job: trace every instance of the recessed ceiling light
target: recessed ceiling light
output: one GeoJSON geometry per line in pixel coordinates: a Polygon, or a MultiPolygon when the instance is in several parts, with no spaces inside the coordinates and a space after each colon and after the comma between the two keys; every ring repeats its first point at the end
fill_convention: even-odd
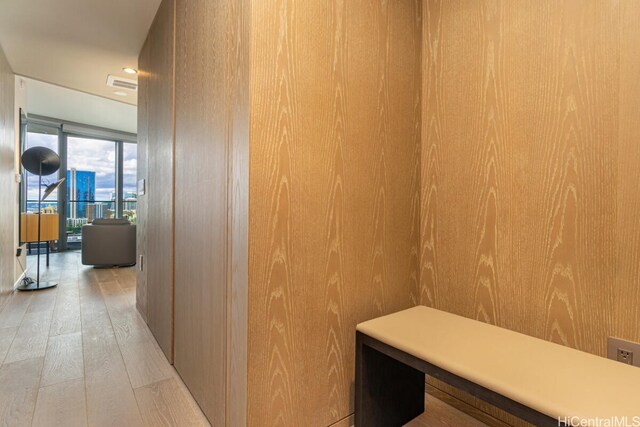
{"type": "Polygon", "coordinates": [[[115,91],[114,94],[118,96],[127,96],[127,93],[123,91],[115,91]]]}
{"type": "Polygon", "coordinates": [[[138,72],[138,70],[129,67],[125,67],[124,69],[123,67],[123,71],[129,74],[137,74],[138,72]]]}

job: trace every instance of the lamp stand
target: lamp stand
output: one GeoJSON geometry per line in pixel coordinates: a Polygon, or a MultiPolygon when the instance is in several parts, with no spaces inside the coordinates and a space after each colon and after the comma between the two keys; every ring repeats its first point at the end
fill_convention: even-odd
{"type": "Polygon", "coordinates": [[[23,291],[34,291],[51,288],[57,286],[57,283],[53,282],[40,282],[40,254],[41,222],[41,218],[42,212],[41,208],[42,198],[42,161],[40,165],[39,181],[38,210],[38,229],[37,236],[38,234],[37,251],[37,277],[35,282],[23,284],[17,287],[18,290],[23,291]]]}

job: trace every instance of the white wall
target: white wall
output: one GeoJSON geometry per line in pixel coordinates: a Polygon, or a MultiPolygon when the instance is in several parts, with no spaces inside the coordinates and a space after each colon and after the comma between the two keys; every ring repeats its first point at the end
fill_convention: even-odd
{"type": "Polygon", "coordinates": [[[15,217],[17,213],[17,205],[14,205],[16,184],[15,179],[15,169],[14,104],[14,95],[15,77],[1,47],[0,49],[0,307],[4,305],[13,290],[15,254],[13,245],[15,236],[15,217]]]}
{"type": "MultiPolygon", "coordinates": [[[[25,79],[16,75],[15,82],[15,108],[14,112],[15,132],[15,172],[16,176],[20,175],[21,170],[20,159],[20,109],[26,112],[28,111],[27,88],[25,79]]],[[[17,281],[22,274],[22,267],[26,268],[26,250],[23,249],[21,257],[15,259],[15,280],[17,281]]],[[[17,248],[19,244],[19,216],[16,214],[14,224],[14,248],[17,248]]],[[[14,195],[16,213],[18,210],[19,202],[19,183],[15,181],[15,197],[14,195]]]]}

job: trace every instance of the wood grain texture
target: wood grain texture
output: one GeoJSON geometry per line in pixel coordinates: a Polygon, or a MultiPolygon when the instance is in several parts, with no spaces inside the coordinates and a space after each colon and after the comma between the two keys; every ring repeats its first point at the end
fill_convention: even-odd
{"type": "Polygon", "coordinates": [[[640,187],[638,183],[638,170],[640,166],[640,115],[638,111],[640,96],[640,82],[638,78],[640,74],[640,29],[637,24],[640,17],[640,6],[635,1],[623,0],[620,4],[621,31],[619,107],[618,174],[616,208],[617,230],[617,263],[614,293],[614,306],[615,310],[614,323],[615,336],[640,343],[640,309],[637,303],[640,299],[640,224],[638,214],[640,207],[640,187]]]}
{"type": "Polygon", "coordinates": [[[43,358],[39,357],[11,363],[4,363],[0,368],[0,425],[8,427],[15,426],[30,425],[36,402],[38,391],[38,385],[43,364],[43,358]]]}
{"type": "Polygon", "coordinates": [[[40,220],[40,236],[38,236],[38,215],[30,214],[24,212],[20,214],[20,242],[37,242],[39,237],[41,242],[46,241],[59,240],[59,223],[60,219],[58,214],[43,214],[40,220]]]}
{"type": "MultiPolygon", "coordinates": [[[[0,309],[4,306],[9,295],[13,290],[13,285],[15,281],[14,254],[14,226],[14,219],[17,214],[16,195],[17,186],[14,177],[15,148],[16,144],[15,139],[14,104],[15,79],[13,73],[2,49],[0,47],[0,181],[2,188],[0,195],[0,247],[0,309]]],[[[1,323],[0,327],[5,327],[1,323]]]]}
{"type": "Polygon", "coordinates": [[[172,361],[173,327],[173,212],[174,124],[174,0],[166,0],[161,3],[140,56],[140,79],[146,81],[142,92],[146,98],[144,105],[145,111],[139,114],[143,120],[148,120],[142,128],[145,133],[142,137],[147,145],[145,212],[144,241],[145,247],[146,294],[147,298],[146,319],[149,326],[168,359],[172,361]]]}
{"type": "Polygon", "coordinates": [[[87,285],[81,287],[80,299],[82,322],[82,336],[83,344],[88,424],[93,425],[143,425],[127,372],[101,291],[97,284],[87,285]]]}
{"type": "Polygon", "coordinates": [[[13,293],[8,299],[11,303],[6,305],[0,312],[0,324],[4,328],[15,327],[19,326],[29,306],[33,294],[21,292],[22,293],[13,293]]]}
{"type": "Polygon", "coordinates": [[[250,89],[250,23],[251,17],[250,0],[229,1],[227,36],[228,101],[229,105],[228,151],[229,155],[228,182],[228,210],[227,225],[229,232],[227,243],[227,346],[226,362],[227,376],[227,387],[226,424],[243,426],[247,425],[247,348],[248,326],[248,263],[249,171],[250,89]]]}
{"type": "Polygon", "coordinates": [[[44,387],[62,382],[83,378],[84,372],[82,340],[81,332],[71,334],[54,336],[49,338],[45,357],[43,370],[40,382],[40,387],[44,387]]]}
{"type": "Polygon", "coordinates": [[[34,358],[39,358],[45,356],[52,315],[52,311],[38,311],[40,312],[27,313],[17,331],[10,348],[5,358],[5,363],[7,363],[34,358]]]}
{"type": "Polygon", "coordinates": [[[158,352],[156,347],[150,340],[146,342],[124,346],[121,346],[121,351],[131,383],[132,387],[136,388],[154,383],[169,378],[172,371],[171,367],[164,356],[158,352]]]}
{"type": "Polygon", "coordinates": [[[50,332],[50,336],[62,335],[69,334],[81,331],[80,308],[79,301],[79,292],[77,284],[77,275],[75,280],[65,284],[64,291],[59,289],[55,305],[50,332]]]}
{"type": "Polygon", "coordinates": [[[0,328],[0,365],[2,364],[7,353],[12,343],[18,328],[16,327],[9,328],[0,328]]]}
{"type": "MultiPolygon", "coordinates": [[[[28,358],[22,361],[2,363],[6,352],[11,345],[18,330],[32,327],[36,317],[55,314],[49,297],[41,293],[16,293],[8,302],[4,309],[14,313],[27,312],[18,327],[0,328],[0,425],[158,425],[153,421],[160,419],[172,421],[174,425],[209,425],[202,413],[175,371],[170,366],[147,326],[135,308],[135,267],[95,271],[92,267],[80,267],[80,252],[68,251],[52,255],[52,267],[58,271],[55,275],[69,278],[75,274],[76,282],[62,281],[57,288],[58,296],[77,295],[64,301],[81,313],[81,330],[70,334],[54,335],[49,334],[45,357],[28,358]],[[144,407],[138,396],[138,390],[150,398],[144,407]],[[35,304],[24,308],[24,301],[35,304]],[[174,414],[178,419],[170,418],[165,414],[174,414]]],[[[56,310],[61,300],[56,298],[56,310]]],[[[23,339],[20,347],[27,348],[23,339]]],[[[53,270],[45,270],[48,277],[53,270]]]]}
{"type": "Polygon", "coordinates": [[[38,394],[32,425],[35,427],[44,427],[46,426],[55,427],[63,425],[69,427],[76,427],[87,426],[86,400],[84,378],[68,381],[40,388],[38,394]]]}
{"type": "Polygon", "coordinates": [[[118,282],[101,282],[100,287],[109,315],[132,388],[138,388],[170,377],[172,370],[166,358],[158,350],[158,346],[149,332],[143,321],[133,309],[133,304],[126,296],[125,292],[118,282]]]}
{"type": "Polygon", "coordinates": [[[249,425],[330,425],[353,412],[351,392],[354,372],[354,329],[357,322],[416,304],[418,297],[420,86],[420,7],[418,1],[381,2],[352,1],[302,2],[286,1],[252,4],[252,23],[249,266],[249,425]]]}
{"type": "MultiPolygon", "coordinates": [[[[637,134],[637,72],[640,68],[635,20],[640,12],[638,2],[596,1],[546,1],[532,2],[427,0],[423,4],[422,176],[421,223],[421,303],[604,356],[607,336],[616,334],[638,340],[638,310],[632,302],[638,295],[638,222],[633,213],[637,204],[637,171],[640,161],[634,138],[637,134]]],[[[494,415],[493,409],[466,397],[466,401],[494,415]]]]}
{"type": "MultiPolygon", "coordinates": [[[[140,52],[138,59],[138,66],[139,70],[138,79],[137,137],[137,180],[148,179],[148,150],[149,140],[148,136],[150,124],[149,108],[150,98],[154,95],[150,94],[150,74],[145,71],[151,64],[150,51],[148,40],[146,40],[140,52]]],[[[144,267],[144,261],[147,255],[147,234],[148,212],[149,207],[147,195],[138,194],[136,205],[136,252],[137,256],[136,277],[136,307],[143,317],[147,319],[148,304],[147,271],[144,267]],[[139,264],[142,256],[143,265],[139,264]]]]}
{"type": "Polygon", "coordinates": [[[155,322],[174,327],[176,367],[200,404],[212,421],[243,425],[246,419],[246,377],[248,233],[249,109],[249,2],[209,2],[163,1],[140,57],[141,64],[147,61],[149,70],[166,77],[170,68],[175,74],[170,85],[167,78],[160,78],[155,86],[151,77],[141,87],[141,98],[147,100],[146,113],[142,114],[150,139],[153,126],[162,146],[158,153],[153,152],[149,141],[149,195],[147,199],[147,321],[164,349],[163,340],[156,332],[155,322]],[[154,228],[159,234],[169,229],[169,216],[162,216],[164,226],[155,228],[153,212],[169,213],[173,209],[173,242],[164,240],[169,234],[154,242],[154,228]],[[175,302],[156,293],[155,286],[175,273],[175,302]],[[171,146],[166,135],[173,134],[173,182],[169,182],[168,164],[164,169],[153,163],[168,158],[162,154],[171,146]],[[153,185],[160,189],[159,181],[174,189],[174,199],[154,197],[153,185]],[[167,302],[176,311],[168,315],[164,307],[167,302]],[[167,259],[167,249],[173,249],[176,258],[167,259]],[[156,106],[155,114],[150,105],[152,99],[156,106]],[[154,315],[155,305],[163,308],[154,315]]]}
{"type": "MultiPolygon", "coordinates": [[[[455,1],[347,2],[336,0],[311,4],[282,0],[275,5],[177,0],[176,8],[175,277],[176,366],[214,424],[241,414],[244,377],[242,347],[248,330],[248,425],[331,424],[349,415],[354,326],[357,322],[419,302],[602,355],[606,336],[615,333],[638,341],[637,272],[638,241],[634,175],[640,153],[635,148],[638,55],[635,46],[637,6],[632,2],[567,1],[557,2],[455,1]],[[249,169],[248,264],[246,255],[247,173],[249,169]],[[222,412],[226,400],[236,406],[222,412]],[[613,309],[626,314],[614,320],[613,309]]],[[[494,412],[471,398],[468,403],[494,412]]]]}
{"type": "MultiPolygon", "coordinates": [[[[40,291],[35,294],[32,298],[28,308],[25,316],[27,316],[38,313],[47,314],[52,315],[56,304],[57,297],[58,291],[58,287],[40,291]]],[[[47,269],[46,274],[48,275],[52,271],[47,269]]],[[[24,324],[24,318],[23,321],[24,324]]]]}
{"type": "Polygon", "coordinates": [[[244,410],[244,356],[234,357],[233,352],[246,346],[245,308],[246,304],[246,248],[248,117],[248,83],[246,70],[247,2],[218,2],[177,0],[176,5],[176,29],[175,232],[175,366],[194,397],[213,425],[234,419],[241,423],[244,410]],[[238,397],[227,407],[227,400],[233,395],[238,397]],[[239,328],[231,328],[238,321],[239,328]]]}
{"type": "Polygon", "coordinates": [[[209,424],[196,413],[192,408],[189,400],[179,385],[177,379],[171,378],[143,387],[136,389],[135,394],[145,423],[149,426],[208,426],[209,424]]]}

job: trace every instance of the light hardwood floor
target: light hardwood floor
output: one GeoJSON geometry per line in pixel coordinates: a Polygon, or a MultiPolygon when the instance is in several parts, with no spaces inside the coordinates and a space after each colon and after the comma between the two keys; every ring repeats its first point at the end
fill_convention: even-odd
{"type": "MultiPolygon", "coordinates": [[[[0,426],[163,426],[209,426],[208,422],[173,368],[167,361],[135,307],[135,268],[99,270],[82,266],[77,251],[51,255],[51,266],[43,271],[45,279],[58,281],[57,288],[33,293],[15,293],[0,312],[0,426]]],[[[29,264],[33,267],[34,257],[29,257],[29,264]]]]}
{"type": "MultiPolygon", "coordinates": [[[[176,372],[166,359],[145,323],[135,308],[135,268],[109,269],[95,269],[82,266],[78,251],[51,255],[51,266],[43,271],[43,280],[56,280],[59,284],[56,288],[32,293],[15,293],[0,312],[0,426],[6,426],[184,426],[205,426],[209,424],[176,372]]],[[[415,427],[479,426],[483,424],[430,396],[426,400],[429,411],[408,425],[415,427]]],[[[29,265],[33,267],[34,257],[29,257],[29,265]]]]}

